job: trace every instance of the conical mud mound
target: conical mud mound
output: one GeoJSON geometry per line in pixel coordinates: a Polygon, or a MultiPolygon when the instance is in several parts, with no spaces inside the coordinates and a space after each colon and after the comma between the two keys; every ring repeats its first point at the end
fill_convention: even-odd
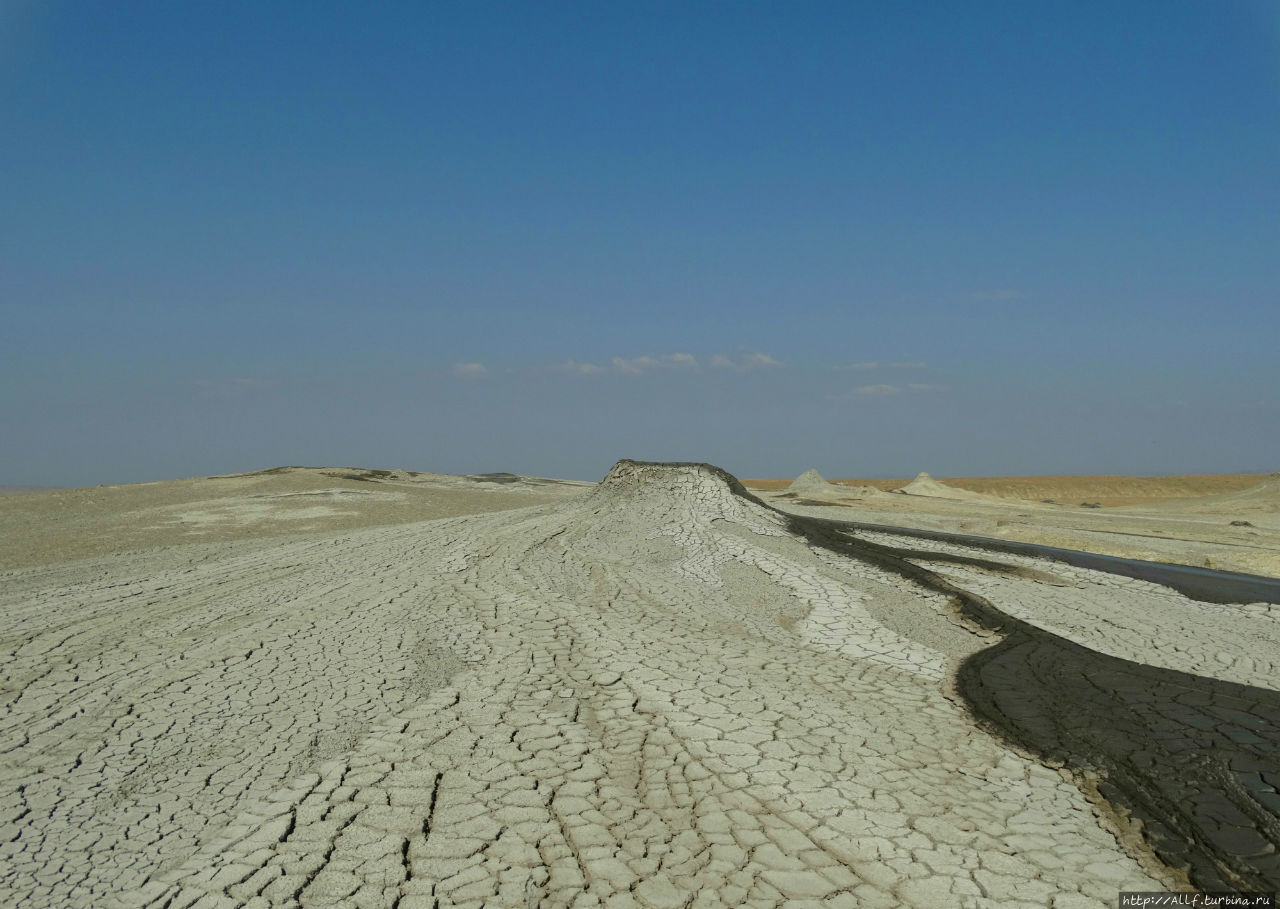
{"type": "Polygon", "coordinates": [[[831,483],[827,480],[815,469],[810,469],[798,476],[789,486],[787,491],[803,495],[808,495],[837,493],[841,491],[841,487],[831,483]]]}
{"type": "Polygon", "coordinates": [[[624,459],[617,462],[592,493],[588,500],[594,503],[616,503],[644,497],[667,501],[679,499],[694,503],[702,509],[714,511],[734,511],[747,502],[767,510],[773,510],[744,487],[733,475],[711,464],[688,462],[646,462],[624,459]]]}
{"type": "Polygon", "coordinates": [[[799,476],[789,486],[786,492],[802,497],[822,499],[840,498],[844,499],[855,498],[859,499],[872,498],[882,495],[881,491],[872,486],[848,486],[828,481],[816,470],[810,469],[799,476]]]}
{"type": "Polygon", "coordinates": [[[893,491],[901,494],[950,499],[962,501],[988,502],[995,501],[993,497],[970,491],[949,486],[938,481],[926,472],[920,472],[910,483],[903,487],[893,491]]]}

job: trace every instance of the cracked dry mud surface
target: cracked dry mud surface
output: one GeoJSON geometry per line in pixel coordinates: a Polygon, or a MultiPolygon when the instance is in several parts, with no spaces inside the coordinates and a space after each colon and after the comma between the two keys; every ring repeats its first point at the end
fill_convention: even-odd
{"type": "MultiPolygon", "coordinates": [[[[961,588],[1029,627],[1073,638],[1125,660],[1161,661],[1240,687],[1274,684],[1277,647],[1274,635],[1240,657],[1181,652],[1150,618],[1176,614],[1199,634],[1197,606],[1162,588],[1033,559],[1002,557],[1005,568],[906,557],[887,546],[767,508],[715,467],[621,462],[591,494],[556,505],[250,546],[205,546],[8,574],[2,589],[5,709],[0,759],[0,904],[28,906],[271,907],[630,906],[1112,906],[1118,890],[1158,890],[1178,881],[1132,838],[1122,850],[1106,805],[1087,799],[1072,773],[1046,768],[1008,727],[977,722],[956,687],[1000,638],[958,617],[961,588]],[[1123,605],[1073,616],[1104,593],[1123,605]]],[[[1275,625],[1274,612],[1221,609],[1207,621],[1242,638],[1275,625]]]]}

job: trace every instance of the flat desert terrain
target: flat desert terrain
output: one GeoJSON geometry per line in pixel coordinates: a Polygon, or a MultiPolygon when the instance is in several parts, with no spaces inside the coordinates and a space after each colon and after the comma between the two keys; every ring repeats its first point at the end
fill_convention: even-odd
{"type": "MultiPolygon", "coordinates": [[[[1005,477],[947,477],[938,479],[945,485],[967,491],[982,493],[1013,502],[1052,499],[1062,504],[1096,503],[1105,506],[1151,504],[1177,499],[1194,498],[1243,491],[1256,486],[1267,478],[1268,474],[1218,474],[1139,477],[1102,475],[1005,477]]],[[[909,485],[913,477],[898,478],[831,478],[830,483],[853,487],[869,486],[882,491],[893,491],[909,485]]],[[[794,478],[769,479],[743,479],[744,485],[753,490],[783,491],[794,482],[794,478]]]]}
{"type": "Polygon", "coordinates": [[[0,904],[29,907],[698,907],[1114,907],[1120,890],[1278,890],[1280,881],[1280,584],[1258,579],[1250,602],[1206,601],[1162,584],[1001,545],[1031,543],[1280,577],[1280,478],[1264,475],[1144,493],[1116,478],[1021,478],[1022,486],[971,488],[921,475],[893,493],[868,483],[830,484],[814,473],[750,489],[712,465],[619,461],[598,485],[499,474],[467,477],[352,468],[278,468],[245,475],[0,496],[0,626],[4,707],[0,740],[0,904]],[[968,534],[1000,542],[923,537],[910,530],[968,534]]]}
{"type": "Polygon", "coordinates": [[[822,478],[744,480],[744,485],[777,506],[830,518],[970,534],[1131,558],[1280,577],[1280,474],[1244,474],[1156,477],[1027,477],[934,479],[925,474],[923,479],[826,481],[822,478]]]}

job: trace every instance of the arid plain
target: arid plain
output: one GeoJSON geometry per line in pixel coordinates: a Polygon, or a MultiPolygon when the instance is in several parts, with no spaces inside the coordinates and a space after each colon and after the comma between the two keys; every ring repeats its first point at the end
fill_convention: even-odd
{"type": "Polygon", "coordinates": [[[468,477],[357,468],[278,468],[245,475],[0,496],[4,724],[0,744],[0,904],[39,907],[861,906],[1114,906],[1119,890],[1280,889],[1280,608],[1278,598],[1208,603],[1166,585],[971,541],[923,538],[865,525],[961,534],[1280,578],[1280,477],[1038,478],[828,482],[818,475],[745,484],[709,465],[619,462],[599,485],[500,474],[468,477]]]}

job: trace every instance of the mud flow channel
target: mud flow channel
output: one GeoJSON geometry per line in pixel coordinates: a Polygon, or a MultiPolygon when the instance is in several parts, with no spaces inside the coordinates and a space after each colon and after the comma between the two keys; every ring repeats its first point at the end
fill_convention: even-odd
{"type": "MultiPolygon", "coordinates": [[[[934,585],[957,596],[966,619],[1004,634],[1002,641],[971,656],[960,667],[956,685],[977,718],[1010,742],[1097,781],[1099,791],[1111,804],[1140,822],[1143,838],[1164,864],[1186,873],[1193,885],[1204,891],[1277,891],[1280,882],[1280,692],[1152,666],[1103,654],[1005,614],[997,605],[934,577],[934,585]]],[[[847,523],[846,528],[980,546],[991,551],[1037,556],[1161,584],[1204,602],[1280,602],[1280,580],[965,536],[847,523]]],[[[864,558],[875,553],[919,582],[929,573],[902,558],[910,552],[849,539],[864,558]]]]}

